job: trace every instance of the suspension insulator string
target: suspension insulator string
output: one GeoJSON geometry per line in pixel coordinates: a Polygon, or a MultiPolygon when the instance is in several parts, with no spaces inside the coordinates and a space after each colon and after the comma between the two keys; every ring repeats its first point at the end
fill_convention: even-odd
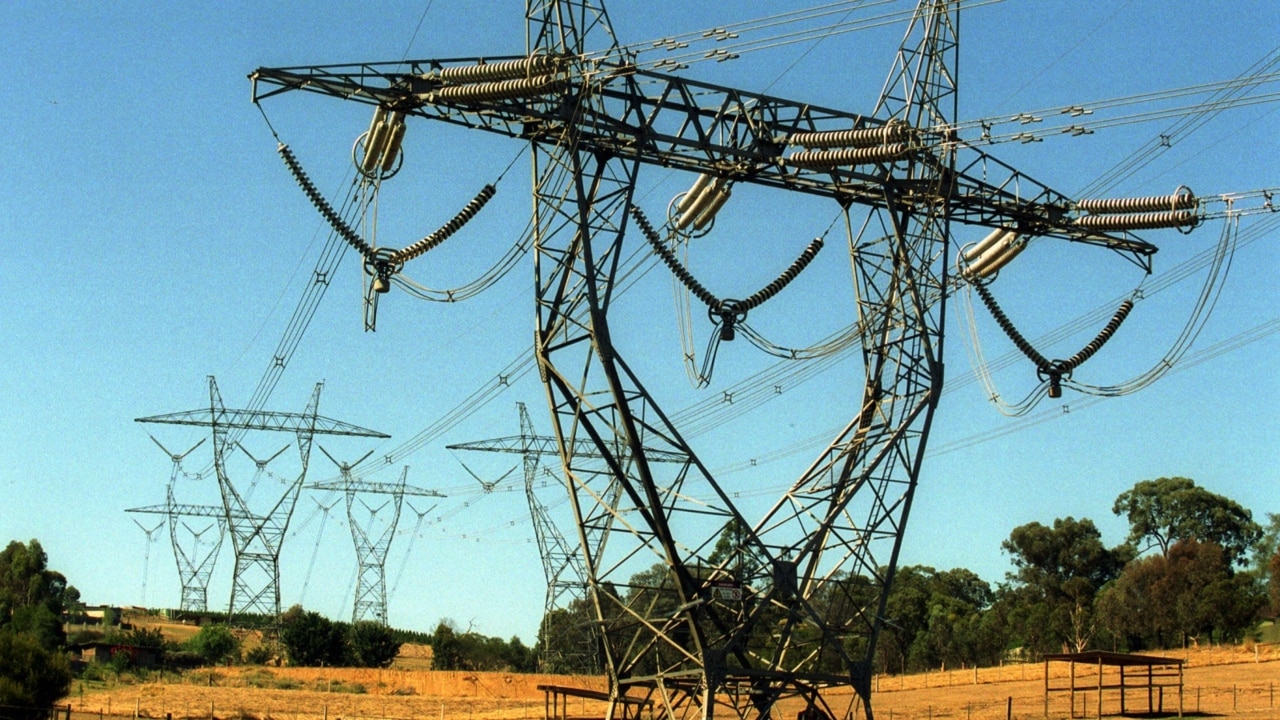
{"type": "Polygon", "coordinates": [[[784,288],[809,265],[824,245],[822,238],[815,238],[786,271],[766,287],[742,301],[741,308],[743,312],[753,309],[774,296],[784,288]]]}
{"type": "Polygon", "coordinates": [[[567,85],[567,81],[551,76],[538,76],[534,77],[480,83],[469,85],[457,85],[445,86],[418,96],[427,103],[446,102],[468,103],[541,96],[557,93],[567,85]]]}
{"type": "Polygon", "coordinates": [[[1040,369],[1046,369],[1051,366],[1051,362],[1036,350],[1014,326],[999,306],[990,292],[983,284],[974,282],[972,286],[977,292],[997,323],[1018,349],[1040,369]]]}
{"type": "Polygon", "coordinates": [[[309,199],[336,232],[367,259],[373,256],[374,252],[373,248],[345,223],[311,181],[303,170],[289,147],[283,143],[278,143],[278,150],[285,163],[309,199]]]}
{"type": "Polygon", "coordinates": [[[708,306],[711,321],[720,327],[720,338],[725,341],[732,341],[735,336],[734,328],[745,320],[748,312],[773,297],[790,283],[802,271],[809,265],[823,245],[823,238],[815,238],[800,255],[779,277],[762,289],[743,300],[729,299],[719,299],[708,291],[678,260],[656,232],[642,211],[632,204],[630,211],[640,229],[664,263],[692,294],[708,306]]]}
{"type": "Polygon", "coordinates": [[[1069,373],[1091,357],[1109,340],[1124,321],[1134,306],[1133,301],[1126,299],[1121,304],[1109,322],[1095,338],[1077,353],[1067,360],[1061,363],[1062,367],[1069,373]]]}
{"type": "Polygon", "coordinates": [[[496,186],[487,183],[478,194],[453,218],[443,226],[434,232],[409,246],[391,254],[391,262],[401,264],[422,255],[439,245],[472,219],[496,193],[496,186]]]}
{"type": "Polygon", "coordinates": [[[1048,397],[1057,399],[1062,395],[1061,384],[1064,377],[1069,379],[1074,370],[1090,358],[1108,342],[1133,309],[1133,300],[1125,299],[1107,324],[1094,339],[1078,352],[1066,360],[1049,360],[1037,351],[1013,325],[983,283],[973,283],[972,287],[976,290],[998,324],[1018,349],[1036,365],[1037,374],[1049,381],[1048,397]]]}
{"type": "Polygon", "coordinates": [[[812,169],[831,169],[836,167],[886,162],[896,160],[906,155],[908,151],[908,145],[903,142],[865,147],[855,147],[832,150],[812,150],[798,152],[781,160],[786,164],[796,167],[812,169]]]}
{"type": "Polygon", "coordinates": [[[872,128],[859,128],[835,131],[796,132],[787,138],[787,143],[813,149],[825,149],[845,147],[867,147],[890,144],[903,140],[907,136],[909,128],[903,121],[891,120],[883,126],[872,128]]]}
{"type": "Polygon", "coordinates": [[[721,302],[698,282],[678,260],[659,236],[642,211],[637,206],[631,205],[630,211],[638,226],[658,255],[673,273],[686,287],[692,294],[709,307],[717,307],[721,302]]]}
{"type": "Polygon", "coordinates": [[[1079,227],[1099,231],[1112,231],[1191,227],[1200,222],[1197,213],[1193,210],[1186,209],[1119,214],[1084,215],[1075,219],[1073,224],[1079,227]]]}
{"type": "Polygon", "coordinates": [[[559,57],[544,54],[511,60],[475,65],[446,67],[439,71],[439,78],[444,81],[456,83],[471,83],[517,79],[549,74],[557,70],[560,62],[559,57]]]}

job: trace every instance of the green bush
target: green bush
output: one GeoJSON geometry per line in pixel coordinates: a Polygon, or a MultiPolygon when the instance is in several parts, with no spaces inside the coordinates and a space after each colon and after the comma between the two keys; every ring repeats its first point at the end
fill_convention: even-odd
{"type": "Polygon", "coordinates": [[[244,660],[247,664],[256,665],[265,665],[271,661],[275,655],[274,649],[268,645],[262,644],[253,647],[244,653],[244,660]]]}
{"type": "Polygon", "coordinates": [[[361,667],[380,668],[388,667],[397,657],[401,645],[390,628],[377,622],[363,621],[352,625],[348,637],[351,658],[354,664],[361,667]]]}
{"type": "Polygon", "coordinates": [[[33,708],[49,708],[68,693],[72,680],[68,659],[63,652],[50,652],[43,648],[39,640],[27,634],[4,631],[0,633],[0,705],[19,706],[33,708]]]}
{"type": "Polygon", "coordinates": [[[226,625],[220,624],[216,624],[202,627],[198,634],[186,643],[186,648],[190,651],[200,655],[208,665],[217,665],[225,659],[234,660],[238,658],[240,642],[226,625]]]}

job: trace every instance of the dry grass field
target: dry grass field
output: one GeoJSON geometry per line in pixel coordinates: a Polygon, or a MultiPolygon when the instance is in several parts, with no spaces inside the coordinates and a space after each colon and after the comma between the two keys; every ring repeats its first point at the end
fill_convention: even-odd
{"type": "MultiPolygon", "coordinates": [[[[438,671],[429,670],[430,648],[407,644],[391,669],[229,667],[189,673],[183,676],[154,674],[145,681],[120,680],[104,683],[74,683],[69,700],[76,720],[113,717],[172,718],[176,720],[453,720],[536,720],[545,716],[544,695],[536,686],[546,684],[605,690],[604,678],[438,671]]],[[[988,720],[1044,717],[1044,664],[1035,663],[876,678],[874,702],[878,720],[988,720]]],[[[1280,647],[1248,645],[1159,653],[1185,660],[1182,704],[1185,716],[1228,718],[1280,718],[1280,647]]],[[[577,718],[604,717],[603,704],[574,698],[567,714],[577,718]]],[[[1077,697],[1077,717],[1096,717],[1096,691],[1077,697]]],[[[1071,718],[1069,699],[1064,693],[1051,699],[1049,718],[1071,718]]],[[[832,707],[853,720],[864,716],[860,708],[847,700],[832,707]]],[[[1164,699],[1165,716],[1177,716],[1177,691],[1168,690],[1164,699]]],[[[1128,693],[1128,709],[1146,709],[1146,691],[1128,693]]],[[[1119,703],[1114,692],[1105,695],[1104,715],[1119,715],[1119,703]]],[[[794,718],[798,709],[783,705],[775,716],[780,720],[794,718]]],[[[1066,664],[1054,663],[1055,678],[1066,678],[1066,664]]]]}

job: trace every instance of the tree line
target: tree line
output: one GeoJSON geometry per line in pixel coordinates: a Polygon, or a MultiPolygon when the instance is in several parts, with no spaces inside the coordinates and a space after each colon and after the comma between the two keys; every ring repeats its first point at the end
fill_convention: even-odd
{"type": "MultiPolygon", "coordinates": [[[[989,666],[1013,658],[1033,659],[1044,653],[1093,649],[1140,651],[1165,649],[1200,642],[1234,642],[1256,633],[1262,621],[1280,615],[1280,514],[1267,513],[1265,525],[1254,521],[1251,511],[1180,476],[1139,482],[1116,498],[1111,511],[1127,520],[1130,532],[1121,544],[1108,548],[1092,519],[1068,517],[1016,526],[1001,546],[1014,568],[993,585],[967,569],[938,570],[921,564],[898,567],[888,596],[874,658],[877,672],[901,673],[940,668],[989,666]]],[[[308,665],[386,667],[406,641],[432,645],[435,669],[598,674],[608,637],[586,598],[545,614],[535,645],[481,635],[443,619],[431,633],[396,630],[373,622],[346,624],[294,605],[278,619],[278,644],[264,643],[243,651],[239,635],[222,623],[208,624],[186,643],[172,643],[154,629],[83,631],[68,639],[62,618],[83,612],[80,593],[52,568],[39,541],[11,542],[0,554],[0,706],[47,707],[65,695],[72,680],[66,644],[99,640],[126,647],[154,649],[170,668],[236,662],[308,665]]],[[[633,607],[675,607],[678,597],[670,570],[660,563],[634,576],[628,584],[633,607]]],[[[808,599],[835,617],[873,599],[866,579],[847,575],[830,584],[826,596],[808,599]]],[[[709,561],[750,562],[741,529],[728,525],[722,532],[709,561]]],[[[766,588],[746,588],[743,597],[764,596],[766,588]]],[[[112,663],[126,670],[132,656],[126,653],[112,663]]]]}
{"type": "MultiPolygon", "coordinates": [[[[1268,514],[1265,526],[1255,521],[1251,511],[1180,476],[1141,481],[1117,497],[1111,511],[1127,520],[1130,530],[1123,543],[1108,548],[1092,519],[1063,517],[1046,524],[1033,522],[1014,528],[1001,546],[1014,568],[994,585],[967,569],[940,570],[920,564],[898,567],[888,596],[874,659],[876,672],[901,673],[941,668],[991,666],[1013,658],[1034,659],[1043,654],[1098,649],[1133,652],[1173,648],[1199,642],[1233,642],[1255,633],[1264,620],[1280,615],[1280,514],[1268,514]]],[[[579,600],[544,617],[537,647],[550,672],[598,672],[601,643],[612,642],[608,631],[601,636],[589,602],[579,600]]],[[[628,605],[659,608],[679,603],[670,571],[660,563],[630,579],[628,605]]],[[[861,577],[843,577],[828,585],[827,596],[808,599],[836,618],[851,603],[874,601],[861,577]]],[[[735,545],[743,534],[726,525],[711,559],[714,564],[731,553],[751,553],[735,545]]],[[[765,588],[745,587],[744,597],[763,596],[765,588]]]]}

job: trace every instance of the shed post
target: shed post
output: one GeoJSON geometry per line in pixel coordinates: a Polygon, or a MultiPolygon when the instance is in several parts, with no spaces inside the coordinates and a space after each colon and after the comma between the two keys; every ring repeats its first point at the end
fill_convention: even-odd
{"type": "Polygon", "coordinates": [[[1049,713],[1049,661],[1046,657],[1044,661],[1044,717],[1048,719],[1049,713]]]}
{"type": "Polygon", "coordinates": [[[1103,664],[1102,659],[1100,656],[1097,662],[1098,682],[1097,715],[1098,719],[1102,717],[1103,705],[1103,664]]]}
{"type": "Polygon", "coordinates": [[[1070,699],[1071,703],[1071,716],[1072,718],[1076,717],[1075,695],[1076,687],[1076,681],[1075,672],[1076,666],[1074,662],[1069,662],[1070,699]]]}

